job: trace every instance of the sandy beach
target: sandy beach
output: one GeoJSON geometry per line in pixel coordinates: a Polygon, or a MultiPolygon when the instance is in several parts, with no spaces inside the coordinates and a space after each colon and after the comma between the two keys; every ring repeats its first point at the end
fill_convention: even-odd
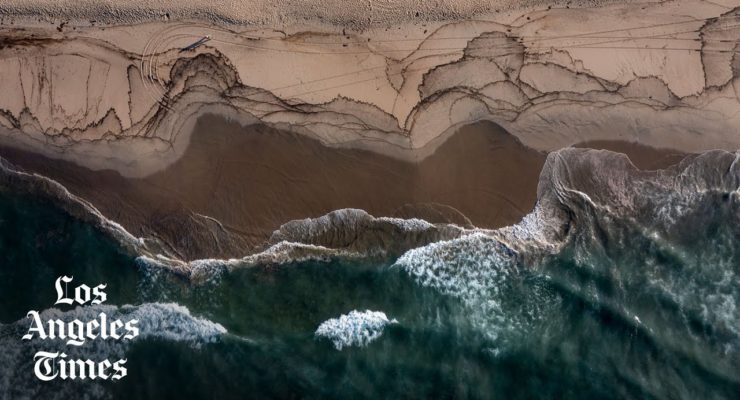
{"type": "Polygon", "coordinates": [[[319,140],[327,146],[364,149],[406,161],[417,161],[427,156],[457,128],[480,120],[492,120],[534,150],[547,152],[584,142],[617,140],[685,152],[740,148],[740,127],[734,42],[740,33],[732,2],[685,1],[637,4],[595,4],[563,9],[533,4],[510,12],[464,11],[465,18],[450,15],[423,22],[373,24],[352,30],[319,18],[276,26],[270,19],[242,26],[209,20],[211,14],[201,14],[202,20],[147,20],[95,26],[78,17],[60,27],[47,22],[26,20],[0,26],[6,44],[0,51],[0,89],[7,95],[0,99],[0,143],[97,170],[113,169],[128,177],[145,177],[173,163],[183,154],[197,118],[206,113],[220,114],[247,124],[258,122],[319,140]],[[209,40],[191,51],[180,51],[207,36],[209,40]],[[75,90],[84,81],[84,90],[75,90]]]}
{"type": "Polygon", "coordinates": [[[130,4],[114,13],[98,11],[98,3],[86,7],[64,6],[64,25],[47,18],[57,6],[46,2],[3,5],[0,54],[0,155],[21,168],[52,178],[137,236],[158,238],[183,260],[211,257],[238,257],[262,249],[272,232],[288,221],[316,217],[344,208],[359,208],[377,217],[392,216],[490,229],[513,225],[534,208],[540,171],[547,154],[573,145],[626,153],[637,167],[650,170],[674,164],[686,154],[740,147],[740,96],[734,43],[740,35],[738,10],[730,3],[683,0],[666,3],[584,2],[577,4],[460,3],[455,14],[452,2],[442,2],[436,13],[410,11],[417,3],[397,1],[395,8],[375,9],[378,18],[355,25],[342,23],[363,8],[354,3],[342,10],[305,8],[303,15],[287,2],[249,14],[260,2],[232,5],[216,2],[206,10],[186,7],[169,9],[164,3],[130,4]],[[296,11],[281,21],[274,20],[278,9],[296,11]],[[90,22],[90,12],[106,17],[90,22]]]}

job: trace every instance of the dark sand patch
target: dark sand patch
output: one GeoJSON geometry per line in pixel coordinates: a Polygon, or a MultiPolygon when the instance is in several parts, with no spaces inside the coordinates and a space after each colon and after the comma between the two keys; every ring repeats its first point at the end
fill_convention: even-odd
{"type": "Polygon", "coordinates": [[[276,228],[289,220],[316,217],[340,208],[361,208],[376,216],[418,217],[433,222],[445,222],[491,228],[514,224],[534,207],[539,173],[546,156],[520,144],[515,138],[493,123],[481,122],[462,128],[438,148],[435,153],[419,163],[409,163],[366,151],[328,148],[309,138],[259,125],[245,127],[208,114],[199,120],[189,146],[182,158],[166,169],[143,179],[127,179],[112,171],[91,171],[72,164],[10,149],[0,149],[0,155],[22,168],[45,175],[63,184],[73,193],[91,202],[107,217],[118,222],[135,235],[159,237],[186,258],[243,256],[262,244],[276,228]]]}
{"type": "Polygon", "coordinates": [[[669,149],[663,149],[655,148],[636,143],[621,141],[590,141],[575,145],[574,147],[598,149],[603,149],[626,154],[637,168],[644,170],[653,170],[664,169],[678,163],[685,158],[688,154],[669,149]]]}

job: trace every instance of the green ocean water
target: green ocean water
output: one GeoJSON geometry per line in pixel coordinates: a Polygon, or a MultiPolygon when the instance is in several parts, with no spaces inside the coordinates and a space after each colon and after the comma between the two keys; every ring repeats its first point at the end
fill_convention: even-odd
{"type": "Polygon", "coordinates": [[[733,223],[737,207],[723,202],[707,203],[700,221],[669,239],[646,236],[635,221],[595,220],[573,234],[562,252],[529,266],[480,235],[412,251],[398,260],[348,261],[339,259],[264,266],[232,271],[216,270],[207,281],[195,284],[121,253],[113,241],[43,200],[2,192],[0,201],[0,344],[1,398],[130,398],[153,399],[336,398],[603,399],[620,398],[675,399],[733,399],[740,394],[740,252],[738,227],[733,223]],[[91,358],[124,353],[128,375],[119,382],[40,382],[33,377],[33,349],[19,338],[26,330],[26,312],[50,308],[55,301],[54,280],[63,274],[90,285],[106,282],[109,305],[169,305],[149,321],[152,334],[116,350],[101,345],[90,351],[91,358]],[[315,334],[320,324],[354,311],[379,311],[398,322],[384,325],[378,337],[363,346],[351,345],[338,350],[330,339],[315,334]]]}

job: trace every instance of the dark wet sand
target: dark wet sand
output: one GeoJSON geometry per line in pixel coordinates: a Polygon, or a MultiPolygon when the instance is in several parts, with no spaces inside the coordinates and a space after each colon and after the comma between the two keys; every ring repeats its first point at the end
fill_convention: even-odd
{"type": "Polygon", "coordinates": [[[687,154],[668,149],[661,149],[630,142],[618,141],[591,141],[578,144],[575,147],[599,149],[603,149],[626,154],[637,168],[644,170],[651,170],[664,169],[681,161],[687,154]]]}
{"type": "MultiPolygon", "coordinates": [[[[45,175],[62,183],[73,193],[91,202],[107,217],[118,222],[135,235],[159,237],[186,259],[209,257],[241,257],[261,246],[280,225],[290,220],[320,216],[333,210],[350,207],[363,209],[376,216],[418,217],[433,222],[445,222],[489,228],[511,225],[519,221],[535,204],[538,178],[546,155],[523,146],[512,136],[493,123],[481,122],[462,128],[438,148],[434,154],[419,163],[409,163],[366,151],[328,148],[309,138],[259,125],[245,127],[208,114],[199,119],[190,144],[182,158],[166,169],[143,179],[127,179],[112,171],[92,171],[72,164],[10,149],[0,149],[0,155],[22,168],[45,175]],[[214,217],[221,225],[202,216],[214,217]]],[[[618,149],[628,154],[638,166],[664,165],[669,158],[660,151],[630,144],[596,143],[593,147],[618,149]]]]}

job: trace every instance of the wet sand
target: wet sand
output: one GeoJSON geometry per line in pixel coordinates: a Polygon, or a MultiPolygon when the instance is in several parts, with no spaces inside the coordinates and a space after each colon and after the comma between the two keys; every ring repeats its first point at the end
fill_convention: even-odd
{"type": "MultiPolygon", "coordinates": [[[[169,245],[185,259],[243,256],[262,246],[274,230],[287,221],[318,216],[340,208],[360,208],[376,216],[417,217],[433,222],[449,222],[464,226],[494,228],[515,224],[534,207],[539,174],[546,155],[523,146],[516,138],[491,122],[481,122],[463,127],[438,148],[436,152],[419,163],[410,163],[362,150],[330,148],[313,139],[260,125],[244,126],[207,114],[200,118],[184,156],[166,169],[142,179],[125,178],[113,171],[92,171],[73,164],[7,148],[0,149],[0,156],[25,169],[57,180],[75,194],[89,201],[107,217],[118,222],[135,235],[157,237],[169,245]]],[[[619,149],[631,156],[638,166],[666,166],[663,152],[632,144],[592,143],[593,147],[619,149]]]]}
{"type": "Polygon", "coordinates": [[[687,154],[669,149],[661,149],[630,142],[618,141],[591,141],[578,144],[575,147],[598,149],[603,149],[626,154],[637,168],[644,170],[651,170],[664,169],[681,161],[687,154]]]}

